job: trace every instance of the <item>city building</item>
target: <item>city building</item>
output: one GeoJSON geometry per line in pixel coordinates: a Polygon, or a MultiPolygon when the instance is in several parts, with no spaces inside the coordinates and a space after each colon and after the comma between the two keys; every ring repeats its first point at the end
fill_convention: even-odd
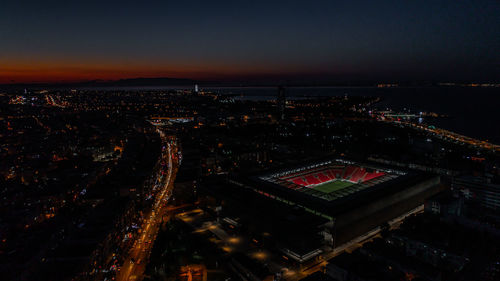
{"type": "Polygon", "coordinates": [[[466,200],[469,200],[477,202],[483,206],[490,209],[496,210],[500,210],[500,185],[498,184],[489,183],[487,179],[483,177],[464,176],[460,177],[454,177],[452,181],[452,189],[458,191],[462,193],[466,200]]]}

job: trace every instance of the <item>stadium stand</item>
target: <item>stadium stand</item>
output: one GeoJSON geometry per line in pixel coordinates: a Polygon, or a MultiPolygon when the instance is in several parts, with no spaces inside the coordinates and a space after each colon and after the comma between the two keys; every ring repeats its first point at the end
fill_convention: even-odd
{"type": "Polygon", "coordinates": [[[322,172],[321,172],[316,174],[318,179],[322,182],[327,182],[332,180],[333,179],[327,176],[322,172]]]}
{"type": "Polygon", "coordinates": [[[364,181],[368,181],[372,179],[377,178],[386,174],[383,172],[373,172],[371,173],[367,173],[363,180],[364,181]]]}
{"type": "Polygon", "coordinates": [[[356,182],[356,183],[360,181],[366,174],[366,170],[362,168],[359,168],[357,167],[351,176],[350,181],[352,182],[356,182]]]}
{"type": "Polygon", "coordinates": [[[302,187],[311,187],[336,180],[340,179],[354,183],[362,183],[379,177],[385,175],[385,172],[374,171],[370,172],[365,168],[353,165],[347,165],[343,167],[324,167],[306,171],[302,171],[280,177],[280,179],[302,187]]]}
{"type": "Polygon", "coordinates": [[[305,178],[308,184],[311,185],[315,185],[323,183],[315,177],[314,174],[312,175],[306,175],[305,178]]]}

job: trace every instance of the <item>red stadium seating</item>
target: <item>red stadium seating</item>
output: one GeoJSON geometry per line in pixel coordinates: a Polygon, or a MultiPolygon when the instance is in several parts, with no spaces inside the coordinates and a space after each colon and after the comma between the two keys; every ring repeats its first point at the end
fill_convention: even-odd
{"type": "Polygon", "coordinates": [[[331,172],[334,170],[328,170],[324,172],[330,179],[335,179],[336,177],[335,173],[331,172]]]}
{"type": "Polygon", "coordinates": [[[355,182],[359,182],[366,174],[366,170],[362,168],[357,168],[353,173],[351,176],[350,181],[355,182]]]}
{"type": "Polygon", "coordinates": [[[384,175],[386,173],[382,172],[371,172],[373,173],[368,173],[364,178],[363,180],[366,181],[376,178],[377,178],[384,175]]]}
{"type": "Polygon", "coordinates": [[[310,185],[316,185],[322,183],[319,180],[312,175],[307,175],[305,176],[306,182],[310,185]]]}
{"type": "Polygon", "coordinates": [[[308,187],[332,181],[338,179],[342,179],[347,180],[354,183],[362,182],[374,179],[381,176],[386,174],[383,172],[369,172],[364,168],[357,166],[352,165],[348,165],[343,168],[338,167],[330,168],[317,168],[312,170],[299,172],[289,175],[281,177],[281,179],[294,183],[300,186],[308,187]]]}
{"type": "Polygon", "coordinates": [[[306,186],[308,185],[303,179],[299,177],[300,178],[296,178],[292,179],[292,182],[298,185],[302,186],[306,186]]]}
{"type": "Polygon", "coordinates": [[[318,173],[316,174],[315,174],[320,181],[323,182],[327,182],[332,180],[331,178],[327,176],[323,173],[318,173]]]}
{"type": "Polygon", "coordinates": [[[349,179],[358,167],[354,166],[348,166],[344,171],[343,178],[345,179],[349,179]]]}
{"type": "Polygon", "coordinates": [[[333,175],[334,178],[341,178],[343,174],[344,170],[345,169],[332,169],[334,170],[330,170],[330,171],[333,175]]]}

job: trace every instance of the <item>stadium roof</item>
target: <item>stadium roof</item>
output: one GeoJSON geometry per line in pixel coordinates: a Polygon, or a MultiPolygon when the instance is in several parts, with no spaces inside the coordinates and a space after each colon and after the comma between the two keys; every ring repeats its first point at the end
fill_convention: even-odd
{"type": "Polygon", "coordinates": [[[251,189],[265,196],[293,205],[298,205],[314,213],[328,217],[335,216],[342,213],[385,196],[415,185],[427,179],[434,177],[434,175],[413,171],[404,171],[383,165],[370,163],[363,163],[342,159],[331,159],[314,162],[299,166],[283,168],[240,177],[234,180],[229,180],[234,184],[251,189]],[[312,192],[302,187],[296,188],[292,188],[281,181],[272,180],[280,177],[288,175],[295,172],[306,172],[309,170],[327,165],[334,165],[338,163],[387,172],[387,173],[392,176],[383,181],[376,182],[368,187],[357,184],[353,184],[352,192],[336,193],[334,198],[325,198],[325,196],[318,196],[318,192],[312,192]]]}

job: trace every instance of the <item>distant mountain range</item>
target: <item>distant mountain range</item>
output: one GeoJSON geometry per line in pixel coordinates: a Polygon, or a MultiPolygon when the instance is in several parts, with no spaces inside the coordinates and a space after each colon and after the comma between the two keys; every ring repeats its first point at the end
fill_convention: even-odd
{"type": "Polygon", "coordinates": [[[179,78],[175,78],[159,77],[157,78],[138,78],[122,79],[114,81],[102,82],[95,81],[95,83],[100,86],[104,85],[109,86],[158,86],[181,85],[191,85],[197,82],[191,79],[179,78]]]}
{"type": "Polygon", "coordinates": [[[194,81],[196,80],[181,78],[177,78],[160,77],[156,78],[135,78],[115,80],[110,81],[108,80],[94,80],[82,82],[59,82],[41,83],[26,83],[0,84],[0,87],[18,88],[19,87],[61,87],[65,88],[82,87],[128,87],[151,86],[175,86],[192,85],[198,82],[194,81]]]}

